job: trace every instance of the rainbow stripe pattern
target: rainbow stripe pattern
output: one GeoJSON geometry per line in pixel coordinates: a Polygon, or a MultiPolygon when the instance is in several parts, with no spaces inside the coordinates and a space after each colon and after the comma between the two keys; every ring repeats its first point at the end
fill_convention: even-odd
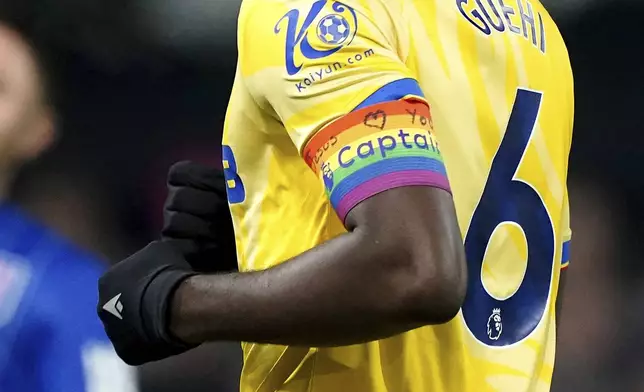
{"type": "Polygon", "coordinates": [[[309,166],[321,179],[331,202],[337,213],[343,221],[352,208],[369,197],[393,188],[405,186],[428,186],[437,187],[450,192],[448,179],[438,143],[433,133],[433,124],[428,104],[421,99],[409,98],[404,100],[382,103],[359,109],[325,127],[309,140],[303,151],[303,156],[309,166]]]}

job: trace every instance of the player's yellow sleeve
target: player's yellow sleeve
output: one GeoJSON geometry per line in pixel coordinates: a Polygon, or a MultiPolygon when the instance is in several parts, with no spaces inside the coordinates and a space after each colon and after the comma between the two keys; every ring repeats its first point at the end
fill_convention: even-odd
{"type": "Polygon", "coordinates": [[[245,85],[259,106],[281,122],[303,158],[320,179],[338,215],[343,219],[351,208],[361,201],[375,194],[394,187],[413,185],[433,186],[449,190],[445,168],[433,130],[430,109],[419,85],[399,54],[396,45],[397,35],[387,8],[377,2],[317,0],[283,1],[246,0],[241,10],[239,26],[239,63],[245,85]]]}
{"type": "Polygon", "coordinates": [[[422,94],[418,85],[397,53],[392,42],[394,38],[393,27],[373,19],[371,14],[374,10],[358,7],[357,1],[348,1],[351,6],[335,1],[320,0],[313,2],[309,0],[292,1],[246,0],[241,10],[239,31],[239,59],[244,80],[251,93],[265,109],[272,110],[285,126],[297,146],[301,149],[310,136],[326,124],[352,111],[373,94],[392,82],[405,81],[408,85],[401,87],[411,94],[422,94]]]}

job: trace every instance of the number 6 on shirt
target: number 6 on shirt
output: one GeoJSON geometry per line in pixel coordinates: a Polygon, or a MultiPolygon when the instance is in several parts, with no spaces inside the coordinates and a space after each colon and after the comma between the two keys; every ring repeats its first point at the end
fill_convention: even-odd
{"type": "Polygon", "coordinates": [[[535,126],[543,97],[542,93],[519,88],[504,137],[493,161],[485,188],[473,216],[465,238],[465,248],[469,270],[468,291],[462,310],[466,325],[476,339],[487,346],[508,346],[521,341],[534,331],[541,321],[548,302],[555,258],[555,236],[552,220],[540,196],[533,186],[515,177],[535,126]],[[488,244],[496,228],[503,223],[511,223],[522,228],[527,244],[527,266],[524,278],[518,290],[508,298],[502,300],[493,297],[485,288],[482,279],[482,266],[488,244]],[[496,314],[498,323],[502,318],[502,332],[491,333],[488,324],[496,314]]]}

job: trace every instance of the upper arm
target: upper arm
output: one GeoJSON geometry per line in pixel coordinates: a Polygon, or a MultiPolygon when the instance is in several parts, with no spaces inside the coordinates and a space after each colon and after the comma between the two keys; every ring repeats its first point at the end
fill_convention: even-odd
{"type": "Polygon", "coordinates": [[[393,41],[395,34],[391,20],[374,20],[371,9],[367,9],[353,1],[347,2],[353,7],[334,1],[255,1],[245,1],[241,11],[239,25],[239,71],[247,88],[260,107],[274,116],[282,123],[300,153],[310,138],[327,125],[359,108],[382,102],[398,100],[406,96],[423,95],[412,74],[398,55],[393,41]],[[335,41],[322,37],[324,24],[331,24],[344,32],[335,36],[335,41]]]}
{"type": "Polygon", "coordinates": [[[345,220],[350,210],[361,201],[390,188],[427,185],[449,191],[449,185],[438,142],[434,134],[430,108],[418,83],[398,54],[392,39],[396,34],[390,18],[376,19],[372,14],[385,11],[365,8],[358,2],[348,2],[351,6],[335,1],[302,1],[285,2],[247,1],[242,9],[239,22],[240,69],[245,83],[258,104],[280,120],[301,156],[320,181],[341,219],[345,220]],[[323,28],[329,24],[335,26],[334,34],[329,33],[331,27],[323,28]]]}
{"type": "Polygon", "coordinates": [[[260,107],[271,113],[282,123],[303,159],[318,178],[333,207],[348,230],[369,234],[373,240],[391,244],[392,252],[407,251],[411,258],[420,260],[435,270],[448,266],[455,269],[447,272],[464,279],[464,255],[449,184],[438,141],[434,133],[430,109],[420,85],[399,55],[394,41],[396,34],[391,18],[373,18],[387,11],[363,8],[363,2],[347,2],[352,6],[331,1],[311,1],[288,2],[294,8],[283,8],[282,2],[250,2],[240,13],[240,67],[244,82],[260,107]],[[322,25],[341,24],[343,34],[324,42],[322,25]]]}

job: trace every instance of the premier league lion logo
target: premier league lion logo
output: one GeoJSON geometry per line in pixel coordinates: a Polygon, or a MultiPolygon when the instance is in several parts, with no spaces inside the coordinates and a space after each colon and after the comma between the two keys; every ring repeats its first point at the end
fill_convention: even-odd
{"type": "Polygon", "coordinates": [[[503,328],[501,315],[501,311],[499,308],[495,308],[489,318],[487,324],[487,334],[490,339],[495,341],[499,339],[502,333],[503,328]]]}

